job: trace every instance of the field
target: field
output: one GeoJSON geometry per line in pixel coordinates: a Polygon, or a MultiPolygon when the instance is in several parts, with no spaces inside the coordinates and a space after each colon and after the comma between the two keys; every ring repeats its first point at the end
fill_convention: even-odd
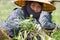
{"type": "MultiPolygon", "coordinates": [[[[2,19],[3,23],[5,22],[7,18],[10,13],[14,8],[19,7],[17,6],[12,2],[14,1],[4,0],[0,0],[0,18],[2,19]]],[[[59,7],[60,3],[60,2],[55,2],[55,5],[57,9],[52,13],[52,21],[58,25],[60,25],[60,5],[59,7]]],[[[60,35],[60,31],[56,31],[53,36],[56,40],[60,40],[60,36],[58,35],[60,35]]]]}
{"type": "Polygon", "coordinates": [[[13,9],[15,5],[11,2],[7,0],[0,0],[0,15],[2,19],[2,21],[5,21],[7,18],[9,14],[13,9]]]}

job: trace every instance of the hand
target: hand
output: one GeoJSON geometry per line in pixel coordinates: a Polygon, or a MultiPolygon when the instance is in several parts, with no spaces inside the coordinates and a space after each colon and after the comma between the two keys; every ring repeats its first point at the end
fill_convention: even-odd
{"type": "Polygon", "coordinates": [[[40,33],[42,30],[41,26],[39,25],[41,24],[36,24],[35,27],[40,33]]]}
{"type": "Polygon", "coordinates": [[[47,33],[53,32],[53,30],[45,30],[46,34],[47,33]]]}
{"type": "Polygon", "coordinates": [[[51,36],[51,33],[53,33],[53,30],[45,30],[45,33],[50,36],[51,36]]]}

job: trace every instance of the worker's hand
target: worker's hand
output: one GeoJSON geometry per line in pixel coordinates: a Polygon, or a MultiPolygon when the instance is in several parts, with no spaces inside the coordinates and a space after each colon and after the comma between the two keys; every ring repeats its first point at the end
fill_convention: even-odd
{"type": "Polygon", "coordinates": [[[47,35],[51,36],[51,33],[53,33],[53,30],[44,30],[47,35]]]}
{"type": "Polygon", "coordinates": [[[53,32],[53,30],[45,30],[46,34],[47,33],[53,32]]]}
{"type": "Polygon", "coordinates": [[[35,27],[40,33],[42,30],[41,26],[39,25],[41,24],[36,24],[35,27]]]}

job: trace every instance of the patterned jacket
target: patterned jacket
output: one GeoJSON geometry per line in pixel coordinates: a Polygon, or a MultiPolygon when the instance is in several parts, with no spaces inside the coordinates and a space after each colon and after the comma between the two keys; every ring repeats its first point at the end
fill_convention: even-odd
{"type": "MultiPolygon", "coordinates": [[[[20,28],[16,27],[20,25],[18,24],[20,21],[20,16],[24,16],[25,15],[22,9],[20,8],[16,8],[18,9],[14,9],[10,14],[6,21],[3,25],[3,28],[5,28],[9,35],[12,37],[14,36],[14,31],[13,31],[15,27],[16,29],[16,35],[19,30],[19,29],[20,28]]],[[[42,27],[45,27],[47,29],[53,29],[54,27],[54,25],[51,20],[51,14],[48,13],[50,12],[42,11],[38,20],[42,27]]]]}

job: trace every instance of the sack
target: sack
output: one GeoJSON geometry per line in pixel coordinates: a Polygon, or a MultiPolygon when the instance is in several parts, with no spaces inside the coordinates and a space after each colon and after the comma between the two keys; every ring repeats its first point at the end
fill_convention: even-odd
{"type": "Polygon", "coordinates": [[[6,31],[7,30],[2,29],[1,31],[0,29],[0,40],[12,40],[12,38],[10,38],[6,31]]]}

